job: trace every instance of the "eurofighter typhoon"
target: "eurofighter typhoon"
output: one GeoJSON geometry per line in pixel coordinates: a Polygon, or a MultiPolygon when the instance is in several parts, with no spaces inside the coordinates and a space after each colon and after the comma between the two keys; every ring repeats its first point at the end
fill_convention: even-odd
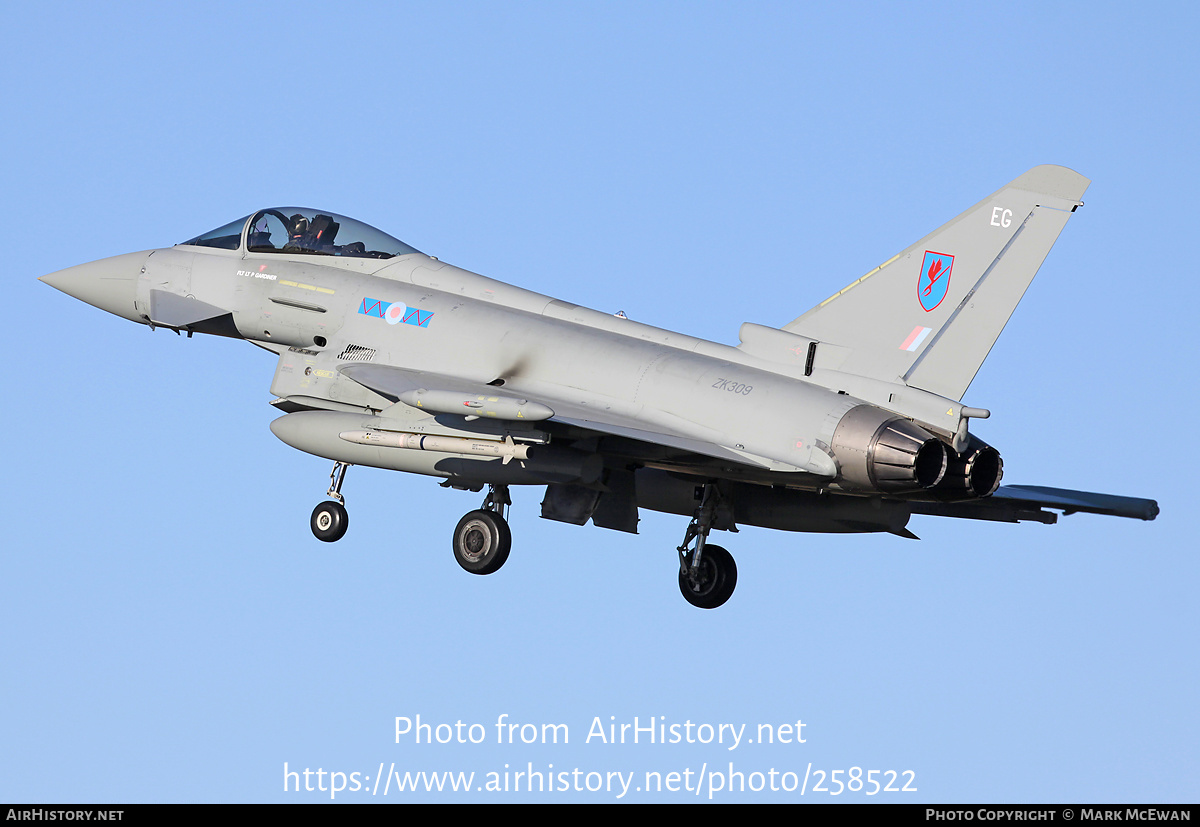
{"type": "Polygon", "coordinates": [[[326,211],[292,207],[264,209],[172,247],[107,258],[42,277],[43,282],[101,309],[154,328],[245,339],[277,355],[272,404],[284,413],[270,427],[286,444],[334,462],[327,498],[311,514],[316,538],[331,543],[346,534],[348,519],[341,488],[348,467],[360,465],[429,475],[451,488],[487,493],[481,507],[466,514],[453,531],[452,549],[460,566],[475,575],[496,572],[510,555],[509,486],[543,485],[542,518],[636,533],[641,508],[690,517],[678,554],[680,591],[695,607],[715,608],[730,599],[738,574],[731,554],[708,539],[712,529],[730,531],[742,524],[799,532],[885,532],[914,538],[906,526],[913,514],[1001,521],[1055,523],[1058,510],[1154,520],[1159,510],[1155,501],[1053,488],[1001,485],[1002,455],[969,429],[990,412],[963,404],[965,391],[1090,183],[1069,168],[1037,166],[780,329],[745,322],[736,347],[704,341],[524,290],[444,263],[366,224],[326,211]]]}

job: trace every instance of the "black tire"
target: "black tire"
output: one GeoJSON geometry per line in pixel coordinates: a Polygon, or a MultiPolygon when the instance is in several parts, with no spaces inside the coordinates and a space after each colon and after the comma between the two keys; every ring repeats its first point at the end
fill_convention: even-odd
{"type": "Polygon", "coordinates": [[[699,587],[694,589],[689,579],[681,570],[679,574],[679,585],[681,593],[687,601],[698,608],[711,609],[721,606],[731,597],[737,583],[737,571],[736,564],[731,554],[723,547],[711,544],[705,544],[698,573],[700,582],[699,587]]]}
{"type": "Polygon", "coordinates": [[[335,542],[344,536],[348,527],[348,513],[342,504],[332,501],[319,503],[311,514],[310,527],[315,537],[324,542],[335,542]]]}
{"type": "Polygon", "coordinates": [[[473,574],[484,575],[497,571],[507,560],[511,547],[511,531],[506,521],[493,511],[477,510],[464,515],[457,525],[453,537],[453,548],[455,559],[464,570],[473,574]]]}

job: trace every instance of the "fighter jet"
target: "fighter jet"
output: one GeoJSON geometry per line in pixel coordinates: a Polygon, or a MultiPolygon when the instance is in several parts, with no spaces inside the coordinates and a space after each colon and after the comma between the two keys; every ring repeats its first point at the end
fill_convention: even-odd
{"type": "Polygon", "coordinates": [[[463,570],[480,575],[497,571],[510,555],[509,486],[544,485],[541,517],[636,534],[641,508],[690,517],[678,554],[678,585],[686,601],[702,609],[724,605],[736,587],[737,567],[728,550],[708,541],[711,532],[751,525],[798,532],[884,532],[914,538],[906,526],[913,514],[1011,522],[1055,523],[1059,513],[1084,512],[1153,520],[1159,507],[1151,500],[1042,487],[1001,486],[1002,456],[968,427],[990,411],[963,404],[964,393],[1091,182],[1071,169],[1048,165],[1035,167],[780,329],[746,322],[736,347],[701,340],[515,287],[440,261],[364,223],[326,211],[293,207],[264,209],[174,246],[112,257],[43,276],[41,281],[94,306],[153,329],[242,338],[276,355],[271,404],[284,413],[270,427],[286,444],[334,462],[326,500],[313,509],[310,528],[320,541],[338,541],[349,525],[341,489],[348,467],[362,465],[433,476],[448,488],[487,493],[480,508],[467,513],[453,530],[452,551],[463,570]]]}

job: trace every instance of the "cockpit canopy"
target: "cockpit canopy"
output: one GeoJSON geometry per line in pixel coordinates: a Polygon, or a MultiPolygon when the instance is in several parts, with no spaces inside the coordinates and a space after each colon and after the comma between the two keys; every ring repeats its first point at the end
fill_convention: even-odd
{"type": "Polygon", "coordinates": [[[367,224],[336,214],[304,208],[284,207],[262,210],[187,241],[183,244],[257,253],[272,253],[310,255],[324,255],[359,258],[388,258],[419,252],[414,248],[367,224]]]}

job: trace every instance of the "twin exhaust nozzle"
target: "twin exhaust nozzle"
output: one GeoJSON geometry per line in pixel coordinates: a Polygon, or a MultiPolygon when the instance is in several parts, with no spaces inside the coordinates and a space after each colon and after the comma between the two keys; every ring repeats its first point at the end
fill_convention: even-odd
{"type": "Polygon", "coordinates": [[[840,482],[849,489],[887,493],[911,493],[927,491],[939,499],[972,499],[990,495],[999,487],[1003,464],[998,451],[972,435],[963,452],[955,451],[943,441],[911,421],[871,405],[864,404],[851,409],[841,419],[834,433],[831,449],[841,468],[840,482]]]}

